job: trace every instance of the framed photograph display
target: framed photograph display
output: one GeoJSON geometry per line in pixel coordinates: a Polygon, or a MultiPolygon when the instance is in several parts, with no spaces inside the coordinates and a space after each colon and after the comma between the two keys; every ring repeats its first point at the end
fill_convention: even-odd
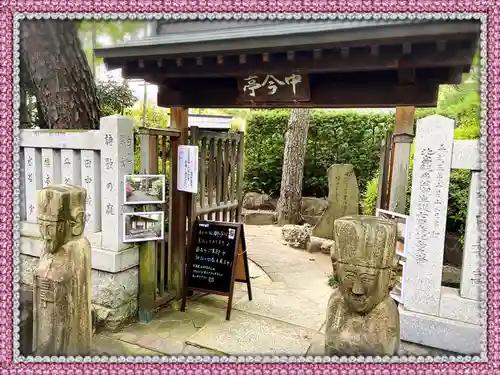
{"type": "Polygon", "coordinates": [[[165,175],[124,175],[124,204],[129,205],[158,204],[166,203],[165,175]]]}
{"type": "Polygon", "coordinates": [[[156,212],[141,212],[123,213],[123,243],[154,241],[155,240],[164,240],[164,211],[158,211],[156,212]]]}

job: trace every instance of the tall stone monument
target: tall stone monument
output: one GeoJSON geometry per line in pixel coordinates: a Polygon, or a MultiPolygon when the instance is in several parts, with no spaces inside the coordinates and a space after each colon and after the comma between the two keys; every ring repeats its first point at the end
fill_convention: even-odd
{"type": "Polygon", "coordinates": [[[33,340],[35,356],[85,356],[90,352],[92,335],[91,312],[91,245],[84,235],[86,190],[75,186],[67,185],[52,185],[39,190],[37,198],[37,219],[43,242],[43,250],[34,275],[34,325],[33,340]]]}
{"type": "Polygon", "coordinates": [[[399,314],[397,306],[388,293],[395,253],[396,224],[389,220],[371,216],[351,216],[338,219],[334,223],[335,239],[335,254],[332,254],[332,263],[336,266],[335,273],[340,286],[333,291],[328,303],[325,336],[325,350],[327,356],[390,356],[397,355],[399,351],[400,335],[399,314]]]}
{"type": "Polygon", "coordinates": [[[359,212],[359,190],[353,166],[349,164],[340,164],[338,165],[333,165],[327,170],[329,187],[328,206],[326,210],[317,224],[314,228],[312,234],[313,236],[333,240],[334,238],[333,227],[335,220],[341,217],[351,215],[357,215],[359,212]]]}

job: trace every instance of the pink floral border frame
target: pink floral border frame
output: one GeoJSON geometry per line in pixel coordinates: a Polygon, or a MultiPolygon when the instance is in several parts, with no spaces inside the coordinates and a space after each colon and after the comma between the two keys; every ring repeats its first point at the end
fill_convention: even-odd
{"type": "Polygon", "coordinates": [[[110,374],[207,374],[312,374],[371,374],[375,375],[404,374],[492,374],[499,371],[500,337],[499,318],[500,274],[500,225],[495,219],[500,212],[500,5],[496,1],[428,0],[392,0],[323,1],[293,0],[281,2],[241,0],[226,1],[186,0],[165,2],[142,0],[93,1],[79,0],[68,1],[52,0],[0,0],[0,67],[0,142],[0,241],[0,364],[1,374],[110,374]],[[439,362],[429,363],[403,361],[396,363],[366,363],[345,361],[341,363],[299,363],[295,361],[259,363],[254,360],[248,363],[220,360],[202,363],[183,363],[179,360],[161,363],[144,360],[139,363],[131,363],[128,357],[117,358],[118,363],[85,361],[58,363],[48,361],[41,363],[18,362],[12,334],[19,328],[13,326],[13,301],[20,297],[12,292],[19,280],[18,272],[13,267],[18,264],[13,258],[13,247],[19,248],[19,235],[14,233],[14,204],[18,205],[18,197],[13,193],[20,183],[13,180],[13,150],[17,132],[13,128],[14,111],[13,84],[13,42],[14,14],[20,12],[25,13],[56,13],[60,14],[85,13],[205,13],[223,12],[227,13],[270,12],[300,13],[304,12],[359,13],[469,13],[473,12],[483,14],[487,22],[487,70],[486,79],[483,83],[483,103],[487,103],[485,110],[488,119],[483,141],[487,139],[486,158],[487,181],[486,198],[488,271],[487,316],[488,325],[487,358],[484,362],[448,362],[443,357],[439,362]]]}

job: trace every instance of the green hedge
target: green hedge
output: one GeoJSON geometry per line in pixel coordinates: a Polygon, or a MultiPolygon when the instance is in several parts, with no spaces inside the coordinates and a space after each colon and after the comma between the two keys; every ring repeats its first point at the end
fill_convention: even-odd
{"type": "MultiPolygon", "coordinates": [[[[366,113],[360,113],[353,111],[336,111],[314,110],[311,116],[305,161],[303,191],[303,196],[315,196],[320,197],[328,195],[328,182],[326,172],[330,165],[348,163],[353,164],[360,189],[363,192],[367,183],[378,171],[380,144],[388,128],[392,127],[394,122],[394,114],[366,113]]],[[[245,191],[252,191],[265,193],[275,196],[279,195],[282,170],[284,147],[284,138],[291,110],[260,110],[254,112],[248,120],[245,136],[245,164],[244,183],[245,191]]]]}

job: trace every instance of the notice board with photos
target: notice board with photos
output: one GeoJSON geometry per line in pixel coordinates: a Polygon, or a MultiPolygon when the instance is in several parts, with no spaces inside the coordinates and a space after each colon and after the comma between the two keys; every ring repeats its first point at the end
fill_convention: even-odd
{"type": "Polygon", "coordinates": [[[196,291],[226,296],[229,297],[226,318],[230,319],[234,286],[234,282],[242,282],[247,284],[249,301],[252,297],[248,261],[243,224],[234,222],[199,221],[195,222],[188,253],[185,281],[181,311],[185,310],[188,291],[196,291]]]}

